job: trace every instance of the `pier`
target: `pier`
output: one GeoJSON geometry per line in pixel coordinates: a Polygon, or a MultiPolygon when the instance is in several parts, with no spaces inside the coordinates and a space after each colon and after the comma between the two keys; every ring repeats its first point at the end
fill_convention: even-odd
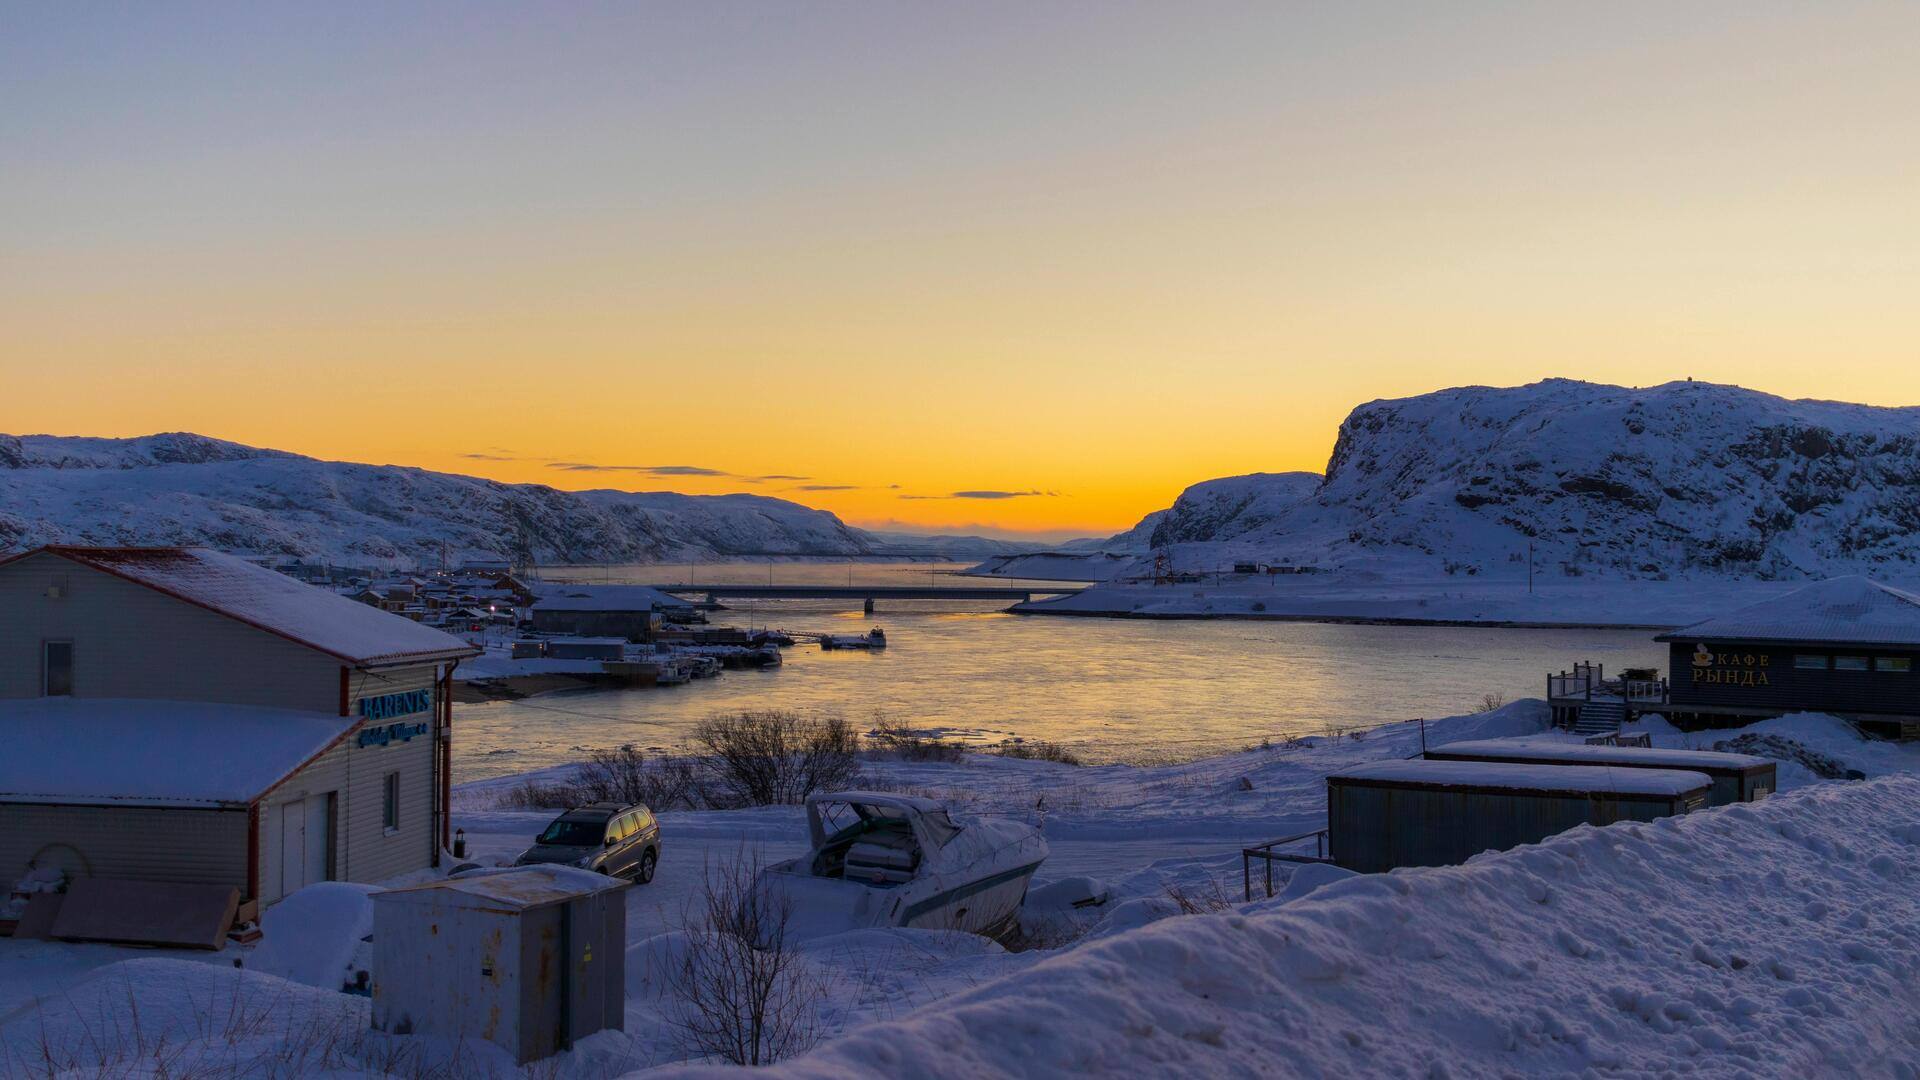
{"type": "Polygon", "coordinates": [[[669,584],[652,586],[660,591],[676,595],[699,594],[709,603],[716,603],[723,598],[758,599],[841,599],[862,601],[865,612],[872,613],[878,600],[1006,601],[1010,603],[1028,602],[1036,596],[1064,595],[1076,592],[1084,586],[1076,583],[1056,587],[1027,585],[1013,586],[820,585],[754,584],[669,584]]]}

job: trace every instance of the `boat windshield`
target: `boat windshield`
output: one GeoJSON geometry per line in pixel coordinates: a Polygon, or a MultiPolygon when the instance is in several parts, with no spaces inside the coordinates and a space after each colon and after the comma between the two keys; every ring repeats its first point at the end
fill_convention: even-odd
{"type": "Polygon", "coordinates": [[[605,824],[600,822],[563,819],[553,821],[538,838],[537,843],[561,846],[591,846],[600,844],[605,834],[605,824]]]}

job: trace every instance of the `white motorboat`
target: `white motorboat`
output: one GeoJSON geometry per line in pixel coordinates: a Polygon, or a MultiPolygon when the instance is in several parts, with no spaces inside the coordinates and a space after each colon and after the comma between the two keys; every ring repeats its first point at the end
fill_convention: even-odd
{"type": "Polygon", "coordinates": [[[761,887],[790,901],[791,931],[804,938],[858,928],[900,927],[958,930],[997,937],[1014,926],[1031,878],[1049,851],[1038,828],[1005,818],[952,822],[945,808],[933,800],[881,792],[853,791],[810,796],[807,802],[811,847],[808,855],[769,867],[761,873],[761,887]]]}

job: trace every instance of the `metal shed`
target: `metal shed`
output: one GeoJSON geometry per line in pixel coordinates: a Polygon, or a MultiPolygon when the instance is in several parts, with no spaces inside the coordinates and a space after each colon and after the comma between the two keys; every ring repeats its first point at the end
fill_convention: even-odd
{"type": "Polygon", "coordinates": [[[1536,842],[1580,824],[1606,825],[1627,820],[1644,821],[1685,813],[1705,805],[1712,781],[1700,772],[1569,765],[1536,765],[1415,759],[1371,764],[1328,777],[1329,850],[1333,863],[1364,874],[1406,866],[1448,865],[1462,862],[1476,854],[1536,842]]]}
{"type": "Polygon", "coordinates": [[[550,659],[591,660],[607,660],[618,661],[623,659],[627,642],[625,638],[605,637],[559,637],[550,639],[546,643],[546,656],[550,659]]]}
{"type": "Polygon", "coordinates": [[[1713,782],[1708,798],[1708,806],[1756,801],[1777,790],[1776,763],[1766,758],[1724,752],[1568,743],[1548,740],[1504,739],[1459,742],[1428,750],[1425,756],[1429,760],[1499,762],[1525,764],[1602,766],[1683,770],[1706,774],[1713,782]]]}
{"type": "Polygon", "coordinates": [[[625,882],[569,867],[530,867],[499,871],[479,871],[444,880],[374,894],[373,1028],[391,1033],[483,1038],[506,1047],[521,1064],[546,1057],[597,1031],[624,1026],[625,882]]]}

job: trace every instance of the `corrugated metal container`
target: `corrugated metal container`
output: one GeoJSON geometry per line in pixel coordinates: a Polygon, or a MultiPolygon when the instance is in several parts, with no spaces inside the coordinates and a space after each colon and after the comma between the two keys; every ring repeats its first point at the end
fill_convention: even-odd
{"type": "Polygon", "coordinates": [[[546,1057],[595,1032],[623,1028],[625,935],[624,882],[572,868],[530,867],[501,872],[474,874],[375,894],[372,1027],[391,1033],[486,1039],[507,1048],[521,1064],[546,1057]]]}
{"type": "Polygon", "coordinates": [[[1704,807],[1712,780],[1700,773],[1674,770],[1614,769],[1599,767],[1414,760],[1372,764],[1328,777],[1329,852],[1335,864],[1362,873],[1383,872],[1397,867],[1457,864],[1479,853],[1536,842],[1580,824],[1606,825],[1627,820],[1647,821],[1704,807]]]}
{"type": "Polygon", "coordinates": [[[1720,752],[1603,745],[1517,739],[1462,741],[1426,751],[1429,760],[1500,762],[1525,764],[1597,766],[1683,770],[1705,774],[1714,782],[1707,799],[1710,806],[1755,801],[1776,791],[1776,762],[1755,756],[1720,752]]]}
{"type": "Polygon", "coordinates": [[[608,637],[600,638],[579,637],[575,638],[553,638],[546,641],[546,656],[551,659],[588,660],[622,660],[627,643],[625,639],[608,637]]]}

